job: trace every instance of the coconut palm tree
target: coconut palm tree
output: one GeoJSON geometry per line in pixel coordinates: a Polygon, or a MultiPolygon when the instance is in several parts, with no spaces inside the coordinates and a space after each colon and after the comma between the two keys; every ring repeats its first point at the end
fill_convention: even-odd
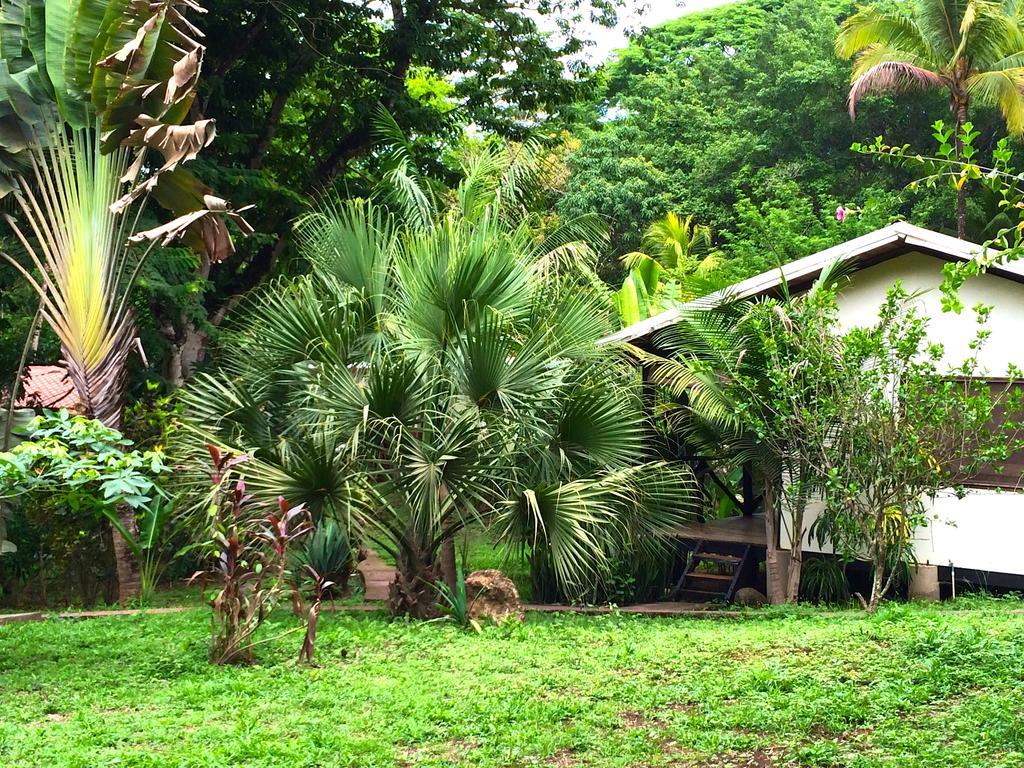
{"type": "Polygon", "coordinates": [[[525,547],[552,572],[566,594],[581,594],[607,574],[607,541],[645,538],[644,546],[652,546],[689,513],[693,487],[688,470],[643,461],[644,418],[632,370],[615,354],[595,345],[611,328],[608,301],[597,289],[588,262],[593,253],[581,236],[596,233],[588,222],[572,222],[541,237],[520,215],[516,186],[529,169],[515,167],[524,154],[494,145],[475,151],[466,161],[463,180],[442,206],[429,194],[414,194],[397,214],[367,201],[325,201],[297,224],[298,244],[311,266],[310,275],[277,284],[250,300],[221,359],[222,371],[201,376],[185,390],[191,450],[212,438],[229,450],[254,456],[244,467],[248,489],[269,500],[279,493],[344,519],[376,548],[396,559],[399,575],[392,589],[392,610],[419,617],[437,614],[442,544],[473,523],[493,524],[505,540],[525,547]]]}
{"type": "Polygon", "coordinates": [[[712,233],[710,228],[696,223],[693,215],[683,217],[673,212],[669,212],[663,217],[651,223],[644,232],[642,243],[645,252],[669,270],[698,268],[698,261],[709,253],[712,243],[712,233]]]}
{"type": "MultiPolygon", "coordinates": [[[[1000,110],[1010,134],[1019,138],[1024,132],[1024,9],[1016,0],[911,0],[910,12],[884,11],[874,6],[864,7],[843,22],[836,44],[836,53],[843,58],[856,57],[848,103],[852,118],[861,99],[871,92],[898,92],[913,88],[942,89],[948,93],[956,125],[955,146],[958,161],[963,161],[963,144],[960,137],[972,105],[995,106],[1000,110]]],[[[957,189],[957,229],[959,238],[966,237],[966,192],[962,184],[957,189]]]]}
{"type": "MultiPolygon", "coordinates": [[[[89,415],[116,429],[123,416],[127,363],[137,338],[129,297],[142,264],[153,246],[182,238],[206,259],[217,260],[231,254],[231,240],[222,217],[234,217],[245,231],[247,224],[182,167],[215,138],[211,120],[184,125],[194,97],[204,51],[199,30],[184,17],[188,11],[202,10],[194,0],[161,0],[147,4],[125,0],[5,0],[0,10],[0,194],[13,196],[21,217],[6,219],[28,258],[30,268],[7,256],[40,296],[42,316],[60,340],[69,375],[89,415]],[[151,198],[174,214],[174,219],[153,229],[138,232],[141,216],[151,198]]],[[[137,593],[137,569],[121,537],[114,536],[121,600],[137,593]]],[[[133,512],[122,509],[125,529],[135,530],[133,512]]]]}

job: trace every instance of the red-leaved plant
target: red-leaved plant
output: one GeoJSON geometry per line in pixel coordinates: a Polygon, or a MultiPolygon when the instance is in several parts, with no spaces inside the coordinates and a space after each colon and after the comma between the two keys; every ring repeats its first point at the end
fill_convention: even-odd
{"type": "Polygon", "coordinates": [[[212,602],[210,662],[216,664],[241,664],[253,662],[254,635],[278,602],[287,584],[287,556],[290,546],[308,534],[313,526],[303,505],[291,507],[283,497],[279,497],[274,511],[264,515],[251,495],[247,494],[244,481],[240,478],[231,483],[229,469],[247,460],[245,456],[231,457],[223,454],[213,446],[208,447],[214,467],[211,477],[213,492],[210,514],[211,537],[209,544],[214,563],[213,568],[195,573],[191,579],[206,578],[215,581],[220,587],[212,602]]]}
{"type": "Polygon", "coordinates": [[[306,631],[299,655],[299,662],[313,664],[317,627],[323,599],[336,584],[325,578],[312,567],[307,565],[306,569],[314,588],[314,598],[309,610],[306,623],[306,631]]]}

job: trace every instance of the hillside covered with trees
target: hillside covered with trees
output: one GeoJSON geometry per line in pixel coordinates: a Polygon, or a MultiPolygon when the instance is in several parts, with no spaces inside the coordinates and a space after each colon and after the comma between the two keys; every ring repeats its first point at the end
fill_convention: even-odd
{"type": "MultiPolygon", "coordinates": [[[[834,55],[840,24],[859,4],[842,0],[750,0],[684,16],[638,36],[606,67],[598,99],[588,104],[574,130],[580,147],[567,159],[571,170],[559,208],[565,216],[597,211],[610,222],[612,249],[604,263],[604,275],[611,280],[619,267],[616,257],[637,249],[646,225],[671,211],[691,215],[702,225],[710,227],[726,258],[725,275],[732,279],[754,274],[883,225],[896,216],[939,230],[956,231],[947,189],[906,194],[902,188],[915,177],[851,152],[851,144],[881,137],[925,151],[933,146],[931,123],[950,114],[942,92],[913,90],[898,94],[868,96],[852,121],[846,105],[852,65],[834,55]],[[861,208],[862,215],[837,223],[834,210],[840,205],[861,208]]],[[[972,115],[981,148],[990,147],[1004,128],[995,110],[977,110],[972,115]]],[[[968,236],[982,238],[994,206],[979,196],[971,201],[968,236]]]]}

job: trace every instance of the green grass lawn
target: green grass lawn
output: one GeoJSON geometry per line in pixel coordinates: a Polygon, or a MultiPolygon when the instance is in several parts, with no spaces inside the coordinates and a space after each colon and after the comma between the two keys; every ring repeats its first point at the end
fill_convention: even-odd
{"type": "MultiPolygon", "coordinates": [[[[259,665],[247,668],[211,668],[205,657],[209,613],[196,607],[186,613],[0,626],[0,766],[9,766],[630,766],[716,767],[822,766],[985,767],[1024,765],[1024,615],[1016,601],[975,601],[933,608],[893,605],[872,619],[858,613],[764,612],[733,620],[655,619],[626,616],[531,616],[521,625],[488,628],[479,636],[445,623],[407,623],[370,615],[327,615],[322,619],[317,669],[295,665],[300,637],[293,635],[262,646],[259,665]]],[[[283,615],[268,631],[288,629],[294,621],[283,615]]]]}

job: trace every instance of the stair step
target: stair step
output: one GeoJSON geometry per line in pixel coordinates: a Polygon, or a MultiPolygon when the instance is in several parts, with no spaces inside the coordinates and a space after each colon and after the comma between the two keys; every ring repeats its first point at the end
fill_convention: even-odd
{"type": "Polygon", "coordinates": [[[730,564],[736,564],[741,562],[742,558],[737,556],[708,552],[699,552],[694,554],[694,559],[717,563],[730,564]]]}
{"type": "Polygon", "coordinates": [[[698,574],[690,574],[684,585],[685,589],[695,590],[718,594],[723,597],[732,584],[732,577],[720,578],[711,577],[706,579],[704,575],[698,574]]]}
{"type": "Polygon", "coordinates": [[[710,592],[702,590],[685,588],[687,589],[680,590],[678,599],[682,601],[699,602],[709,602],[723,599],[723,592],[710,592]]]}
{"type": "Polygon", "coordinates": [[[716,580],[722,580],[727,582],[732,580],[733,576],[732,574],[726,574],[709,572],[695,571],[691,571],[689,575],[694,578],[704,578],[716,580]]]}

